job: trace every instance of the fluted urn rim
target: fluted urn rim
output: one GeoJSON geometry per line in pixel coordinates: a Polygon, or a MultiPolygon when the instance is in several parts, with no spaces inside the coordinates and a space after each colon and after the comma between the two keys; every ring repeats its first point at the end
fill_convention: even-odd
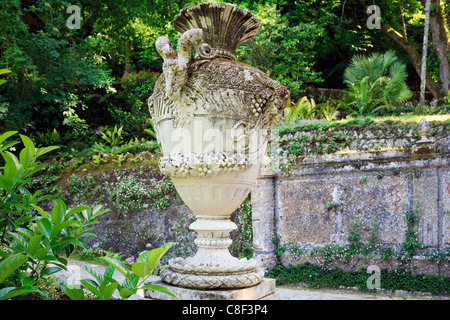
{"type": "Polygon", "coordinates": [[[247,9],[238,8],[236,4],[227,3],[215,4],[207,2],[202,2],[195,6],[183,8],[178,15],[174,16],[174,28],[181,34],[193,28],[199,28],[203,30],[203,34],[204,42],[208,44],[215,50],[223,55],[223,57],[235,60],[234,55],[237,45],[253,39],[255,35],[259,33],[259,20],[247,9]]]}

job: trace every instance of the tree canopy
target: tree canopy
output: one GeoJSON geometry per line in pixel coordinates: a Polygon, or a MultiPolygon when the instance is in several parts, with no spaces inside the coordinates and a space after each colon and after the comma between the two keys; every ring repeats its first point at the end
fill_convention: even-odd
{"type": "MultiPolygon", "coordinates": [[[[123,91],[121,84],[131,79],[140,85],[146,80],[142,72],[153,79],[152,74],[161,72],[162,60],[157,53],[154,44],[158,36],[167,35],[175,45],[178,36],[173,28],[172,19],[184,6],[193,5],[203,1],[180,0],[176,1],[158,0],[127,1],[121,0],[67,1],[45,0],[3,0],[0,6],[1,27],[0,32],[0,68],[13,71],[6,76],[8,82],[0,88],[0,127],[32,132],[52,128],[81,134],[86,128],[101,125],[100,119],[107,121],[131,116],[140,117],[129,105],[131,97],[138,97],[140,111],[145,112],[144,95],[151,95],[151,87],[134,93],[127,92],[118,100],[117,96],[123,91]],[[72,13],[67,11],[70,4],[80,7],[80,29],[68,29],[67,22],[72,13]],[[141,78],[133,76],[141,73],[141,78]]],[[[240,0],[232,2],[240,7],[250,9],[260,21],[261,31],[253,40],[238,47],[236,59],[259,68],[287,86],[296,101],[306,87],[345,88],[343,75],[353,56],[393,50],[399,59],[406,64],[408,86],[412,90],[418,91],[421,62],[421,45],[423,37],[424,6],[421,1],[413,0],[376,1],[380,11],[380,29],[369,29],[366,24],[371,13],[366,9],[372,2],[360,0],[334,1],[266,0],[240,0]]],[[[442,98],[449,90],[450,69],[449,20],[450,4],[448,0],[432,0],[431,4],[429,52],[427,62],[427,90],[436,98],[442,98]]]]}

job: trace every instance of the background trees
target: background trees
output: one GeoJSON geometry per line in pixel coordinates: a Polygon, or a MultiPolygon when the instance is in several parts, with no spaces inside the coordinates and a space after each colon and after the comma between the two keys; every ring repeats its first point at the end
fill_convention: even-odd
{"type": "MultiPolygon", "coordinates": [[[[142,137],[151,125],[148,119],[145,100],[151,93],[154,79],[161,70],[162,61],[153,46],[157,37],[166,34],[176,43],[176,34],[172,26],[172,20],[182,7],[198,4],[199,0],[153,0],[131,1],[118,0],[74,1],[40,0],[4,0],[0,5],[1,28],[0,33],[0,69],[4,68],[13,71],[5,77],[9,81],[0,88],[0,123],[2,129],[18,130],[29,133],[42,132],[56,128],[64,137],[81,141],[92,135],[100,126],[122,125],[126,131],[142,137]],[[81,29],[70,29],[65,25],[70,15],[66,10],[69,5],[79,5],[81,16],[81,29]]],[[[368,29],[366,25],[368,1],[360,0],[333,1],[267,0],[236,0],[236,5],[252,10],[261,22],[261,33],[252,41],[238,47],[238,60],[258,67],[288,87],[295,101],[300,100],[306,87],[317,87],[346,89],[343,76],[353,56],[393,50],[406,67],[408,87],[415,92],[419,89],[424,16],[422,0],[376,0],[381,12],[381,29],[368,29]]],[[[443,98],[447,93],[450,85],[449,48],[449,19],[450,5],[448,0],[431,0],[429,53],[427,61],[427,89],[434,98],[443,98]]]]}

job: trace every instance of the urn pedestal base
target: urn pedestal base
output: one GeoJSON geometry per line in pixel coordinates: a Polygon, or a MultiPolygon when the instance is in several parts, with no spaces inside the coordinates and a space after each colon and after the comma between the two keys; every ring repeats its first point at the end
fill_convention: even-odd
{"type": "MultiPolygon", "coordinates": [[[[159,280],[147,284],[159,285],[165,287],[175,294],[180,300],[279,300],[280,298],[275,286],[275,279],[263,278],[259,284],[251,287],[240,289],[218,290],[204,290],[183,288],[171,285],[159,280]]],[[[144,293],[144,297],[148,299],[161,300],[175,300],[174,298],[161,292],[145,290],[144,293]]]]}
{"type": "Polygon", "coordinates": [[[199,274],[188,274],[172,270],[170,267],[167,266],[159,273],[164,282],[175,286],[180,287],[204,290],[207,289],[211,290],[222,289],[236,289],[245,288],[257,285],[261,282],[264,276],[262,269],[258,268],[251,272],[240,274],[213,274],[209,273],[199,274]]]}
{"type": "Polygon", "coordinates": [[[232,256],[228,249],[232,241],[229,237],[230,231],[237,228],[236,224],[227,219],[219,217],[207,216],[201,216],[198,220],[191,224],[190,229],[195,230],[199,236],[194,240],[199,249],[194,256],[185,259],[181,258],[170,259],[168,265],[164,267],[160,274],[162,280],[167,283],[173,285],[186,288],[201,289],[236,289],[254,286],[260,283],[264,276],[264,272],[257,265],[255,259],[238,259],[232,256]]]}

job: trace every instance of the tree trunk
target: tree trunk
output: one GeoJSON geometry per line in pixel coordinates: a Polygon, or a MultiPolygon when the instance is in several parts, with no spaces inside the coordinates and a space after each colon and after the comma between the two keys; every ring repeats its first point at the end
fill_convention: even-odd
{"type": "MultiPolygon", "coordinates": [[[[399,45],[407,52],[416,71],[419,76],[421,75],[421,56],[412,44],[408,41],[399,33],[388,25],[382,22],[381,23],[381,29],[383,33],[384,33],[393,40],[399,45]]],[[[432,79],[430,74],[426,71],[426,81],[425,83],[428,90],[430,91],[434,98],[439,98],[443,97],[442,91],[438,83],[437,83],[432,79]]]]}
{"type": "Polygon", "coordinates": [[[450,89],[450,66],[448,53],[450,49],[449,37],[446,31],[443,17],[441,9],[439,0],[432,0],[430,4],[435,4],[435,8],[430,13],[430,26],[432,41],[433,48],[440,62],[439,71],[439,78],[445,95],[450,89]]]}
{"type": "MultiPolygon", "coordinates": [[[[419,76],[421,75],[421,68],[422,64],[420,55],[414,46],[401,34],[395,30],[390,26],[381,20],[381,31],[403,48],[408,54],[410,58],[414,68],[419,76]]],[[[426,72],[426,80],[425,84],[427,89],[430,91],[434,98],[438,99],[443,97],[443,91],[438,83],[433,80],[429,72],[426,72]]],[[[364,0],[358,0],[359,5],[362,10],[367,13],[367,7],[364,2],[364,0]]]]}
{"type": "Polygon", "coordinates": [[[129,39],[127,42],[126,56],[125,67],[125,75],[128,75],[131,71],[131,42],[129,39]]]}
{"type": "Polygon", "coordinates": [[[425,17],[424,26],[423,47],[422,51],[421,74],[420,97],[420,103],[421,113],[424,114],[425,96],[425,81],[427,76],[426,71],[427,52],[428,44],[428,36],[430,21],[430,10],[431,0],[426,0],[425,7],[425,17]]]}
{"type": "Polygon", "coordinates": [[[94,25],[97,19],[99,10],[99,4],[95,3],[95,0],[92,5],[86,18],[82,20],[81,31],[81,37],[84,39],[91,35],[94,29],[94,25]]]}

